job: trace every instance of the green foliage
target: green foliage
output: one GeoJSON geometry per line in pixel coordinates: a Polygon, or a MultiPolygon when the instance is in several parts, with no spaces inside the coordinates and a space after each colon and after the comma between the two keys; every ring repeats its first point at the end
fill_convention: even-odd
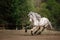
{"type": "Polygon", "coordinates": [[[49,9],[51,14],[51,18],[53,25],[57,26],[54,28],[60,28],[59,25],[60,27],[60,21],[59,23],[60,18],[59,14],[60,16],[60,4],[58,3],[56,2],[58,1],[53,0],[49,0],[47,1],[48,11],[49,9]]]}
{"type": "Polygon", "coordinates": [[[0,23],[4,24],[2,23],[7,23],[11,20],[9,20],[11,15],[11,0],[0,0],[0,23]]]}
{"type": "Polygon", "coordinates": [[[13,0],[12,3],[11,8],[12,6],[12,14],[11,14],[13,19],[15,20],[15,24],[18,25],[23,23],[23,19],[24,21],[26,18],[26,13],[27,15],[26,11],[27,13],[27,9],[25,5],[26,5],[26,0],[13,0]]]}
{"type": "Polygon", "coordinates": [[[34,11],[35,9],[34,0],[27,0],[27,4],[29,11],[34,11]]]}
{"type": "Polygon", "coordinates": [[[50,12],[47,8],[46,10],[47,4],[45,3],[41,3],[40,8],[39,12],[40,11],[39,13],[43,16],[49,18],[50,16],[50,12]]]}
{"type": "Polygon", "coordinates": [[[1,0],[0,3],[1,8],[0,9],[0,20],[1,22],[0,23],[7,22],[5,23],[10,23],[18,25],[21,24],[23,25],[31,23],[28,21],[28,15],[27,15],[29,12],[34,10],[34,1],[32,0],[1,0]]]}
{"type": "Polygon", "coordinates": [[[60,4],[59,4],[54,0],[49,0],[48,2],[47,0],[48,8],[50,11],[51,14],[52,12],[51,17],[51,18],[55,20],[52,21],[56,22],[55,25],[59,25],[59,22],[58,22],[60,19],[59,14],[60,16],[60,4]]]}
{"type": "Polygon", "coordinates": [[[34,8],[33,2],[35,1],[32,0],[13,0],[11,6],[12,10],[12,14],[11,15],[14,20],[15,24],[18,25],[20,24],[23,25],[29,24],[28,17],[28,15],[26,15],[30,12],[28,11],[32,11],[34,8]]]}
{"type": "Polygon", "coordinates": [[[51,22],[54,28],[58,29],[59,27],[60,29],[59,25],[60,27],[60,21],[59,23],[60,17],[60,4],[55,0],[48,0],[45,2],[40,3],[40,7],[36,7],[35,11],[36,9],[36,13],[37,12],[42,16],[47,17],[51,22]]]}
{"type": "Polygon", "coordinates": [[[55,28],[60,28],[60,27],[57,27],[57,26],[60,26],[60,22],[59,21],[60,21],[60,3],[58,1],[60,1],[58,0],[58,1],[57,0],[47,0],[48,1],[42,2],[40,3],[39,7],[38,6],[36,6],[37,3],[35,3],[37,0],[35,1],[35,0],[0,0],[0,25],[1,23],[12,23],[12,24],[20,25],[21,24],[22,25],[30,24],[30,22],[28,21],[30,19],[28,18],[28,14],[30,11],[33,11],[39,13],[41,16],[47,17],[52,22],[52,25],[56,25],[54,26],[55,28]],[[55,26],[56,26],[56,27],[55,26]]]}

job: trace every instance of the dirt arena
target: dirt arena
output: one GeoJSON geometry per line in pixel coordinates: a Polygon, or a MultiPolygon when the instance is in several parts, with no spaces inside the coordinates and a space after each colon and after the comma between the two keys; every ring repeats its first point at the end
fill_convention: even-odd
{"type": "Polygon", "coordinates": [[[43,34],[39,35],[33,35],[33,37],[30,33],[30,29],[26,34],[24,31],[25,30],[0,30],[0,40],[60,40],[60,32],[54,31],[50,31],[48,30],[41,33],[43,34]]]}

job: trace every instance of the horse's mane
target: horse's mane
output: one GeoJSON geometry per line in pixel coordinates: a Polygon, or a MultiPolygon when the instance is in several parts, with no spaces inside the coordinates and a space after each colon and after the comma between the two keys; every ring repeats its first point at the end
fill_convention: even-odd
{"type": "Polygon", "coordinates": [[[39,21],[41,17],[42,16],[37,13],[35,13],[36,19],[39,21]]]}

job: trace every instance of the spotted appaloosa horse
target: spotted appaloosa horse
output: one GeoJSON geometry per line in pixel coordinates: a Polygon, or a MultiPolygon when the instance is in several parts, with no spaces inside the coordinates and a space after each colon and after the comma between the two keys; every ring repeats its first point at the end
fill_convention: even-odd
{"type": "Polygon", "coordinates": [[[52,28],[51,22],[47,19],[49,18],[43,17],[41,17],[41,15],[37,13],[33,12],[29,12],[28,17],[29,15],[30,21],[33,25],[34,26],[31,30],[31,34],[33,35],[34,34],[41,34],[41,33],[44,29],[48,27],[49,29],[53,29],[52,28]]]}

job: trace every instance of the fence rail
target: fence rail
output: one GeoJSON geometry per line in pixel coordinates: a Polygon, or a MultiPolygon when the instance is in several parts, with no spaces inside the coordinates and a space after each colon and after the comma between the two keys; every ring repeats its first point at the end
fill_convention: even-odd
{"type": "Polygon", "coordinates": [[[22,29],[22,25],[10,24],[0,24],[0,30],[3,29],[22,29]]]}

